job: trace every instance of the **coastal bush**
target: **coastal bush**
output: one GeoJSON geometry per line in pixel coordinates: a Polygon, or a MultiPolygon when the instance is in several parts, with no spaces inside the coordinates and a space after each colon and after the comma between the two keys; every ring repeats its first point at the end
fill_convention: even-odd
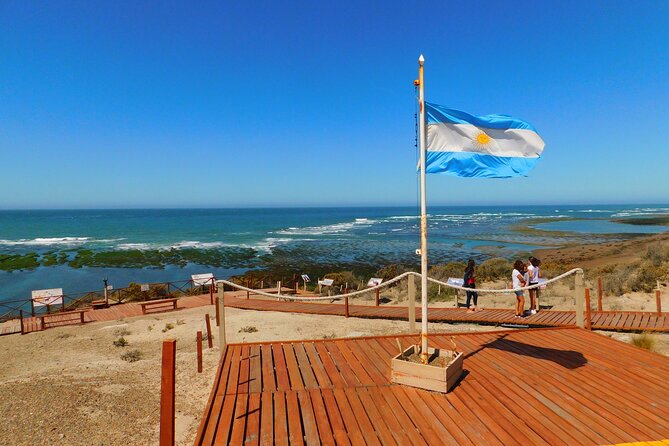
{"type": "Polygon", "coordinates": [[[502,258],[492,258],[486,260],[479,264],[476,270],[477,274],[477,279],[479,282],[488,281],[492,281],[502,279],[508,280],[511,276],[513,269],[512,263],[506,259],[502,258]]]}
{"type": "Polygon", "coordinates": [[[350,287],[358,283],[361,279],[355,275],[352,271],[340,271],[326,274],[323,278],[330,279],[334,279],[333,286],[346,286],[346,283],[350,287]]]}
{"type": "Polygon", "coordinates": [[[239,333],[253,333],[258,332],[258,329],[254,326],[244,326],[246,327],[242,327],[239,331],[239,333]]]}
{"type": "Polygon", "coordinates": [[[428,270],[428,276],[436,279],[442,281],[447,281],[449,277],[459,278],[463,277],[466,264],[463,262],[450,262],[445,264],[439,264],[435,265],[428,270]]]}
{"type": "Polygon", "coordinates": [[[124,347],[128,345],[128,341],[123,337],[121,337],[113,341],[113,345],[117,347],[124,347]]]}
{"type": "Polygon", "coordinates": [[[404,273],[412,270],[413,269],[405,265],[399,264],[390,264],[376,271],[374,275],[378,278],[382,278],[385,282],[395,277],[404,273]]]}
{"type": "Polygon", "coordinates": [[[135,350],[131,350],[124,353],[120,356],[120,360],[121,359],[128,362],[135,362],[141,359],[143,355],[141,351],[136,349],[135,350]]]}
{"type": "Polygon", "coordinates": [[[644,259],[648,260],[655,266],[659,266],[663,263],[669,261],[669,246],[667,246],[657,243],[648,246],[646,254],[644,255],[644,259]]]}
{"type": "Polygon", "coordinates": [[[642,333],[638,335],[633,335],[631,339],[631,343],[636,346],[650,351],[654,350],[657,341],[655,337],[648,333],[642,333]]]}

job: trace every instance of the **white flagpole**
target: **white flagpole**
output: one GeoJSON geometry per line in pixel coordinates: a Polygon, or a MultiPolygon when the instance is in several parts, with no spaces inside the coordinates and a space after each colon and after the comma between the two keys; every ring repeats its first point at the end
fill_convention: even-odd
{"type": "Polygon", "coordinates": [[[426,193],[426,140],[424,90],[424,58],[422,53],[419,58],[419,105],[420,111],[419,120],[420,166],[420,187],[421,209],[420,227],[421,239],[421,294],[422,312],[421,320],[422,324],[421,339],[421,362],[427,365],[428,355],[428,305],[427,301],[428,287],[427,275],[428,271],[427,232],[426,193]]]}

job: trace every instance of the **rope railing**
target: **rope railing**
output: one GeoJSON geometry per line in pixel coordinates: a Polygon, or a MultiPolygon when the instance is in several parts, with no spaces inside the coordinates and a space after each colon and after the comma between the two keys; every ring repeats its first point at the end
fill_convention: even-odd
{"type": "MultiPolygon", "coordinates": [[[[386,287],[405,278],[410,276],[421,277],[419,273],[409,271],[378,285],[361,290],[332,296],[308,297],[301,297],[293,295],[285,295],[265,292],[255,289],[250,288],[225,280],[217,280],[216,283],[225,285],[243,291],[247,291],[254,294],[272,298],[281,298],[294,301],[307,301],[311,302],[318,301],[331,301],[354,297],[360,295],[386,287]]],[[[538,284],[523,287],[506,289],[496,289],[470,288],[452,284],[428,277],[429,282],[459,290],[483,293],[510,293],[538,288],[560,280],[571,275],[584,271],[580,268],[575,268],[557,276],[538,284]]]]}

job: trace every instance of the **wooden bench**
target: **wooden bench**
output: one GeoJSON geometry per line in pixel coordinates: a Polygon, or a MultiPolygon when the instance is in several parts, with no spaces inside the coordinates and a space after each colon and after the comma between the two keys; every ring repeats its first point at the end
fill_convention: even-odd
{"type": "Polygon", "coordinates": [[[167,311],[162,307],[166,307],[168,305],[172,306],[172,310],[177,310],[177,298],[167,298],[169,299],[152,300],[139,303],[142,308],[142,313],[147,315],[147,309],[150,309],[154,307],[160,307],[159,309],[163,311],[167,311]]]}
{"type": "Polygon", "coordinates": [[[40,321],[42,330],[46,329],[47,318],[59,318],[59,320],[53,321],[51,322],[56,323],[68,323],[77,322],[82,324],[85,323],[84,314],[88,309],[80,309],[78,310],[74,310],[63,312],[50,313],[39,315],[37,316],[40,321]],[[79,316],[75,318],[68,318],[71,316],[79,316]],[[66,318],[62,319],[63,315],[66,318]]]}
{"type": "Polygon", "coordinates": [[[93,309],[99,309],[108,308],[109,306],[107,302],[103,299],[101,300],[96,300],[91,302],[91,305],[93,309]]]}

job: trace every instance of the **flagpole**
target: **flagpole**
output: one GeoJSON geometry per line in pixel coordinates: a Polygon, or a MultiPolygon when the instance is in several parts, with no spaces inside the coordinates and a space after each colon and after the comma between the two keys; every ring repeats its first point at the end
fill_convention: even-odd
{"type": "Polygon", "coordinates": [[[421,299],[422,307],[421,320],[422,324],[421,337],[421,362],[427,365],[428,355],[428,311],[427,298],[428,284],[427,280],[428,268],[427,241],[426,187],[426,136],[425,121],[424,86],[424,58],[422,53],[419,58],[419,108],[420,112],[419,119],[420,167],[420,188],[421,210],[420,226],[421,242],[421,299]]]}

